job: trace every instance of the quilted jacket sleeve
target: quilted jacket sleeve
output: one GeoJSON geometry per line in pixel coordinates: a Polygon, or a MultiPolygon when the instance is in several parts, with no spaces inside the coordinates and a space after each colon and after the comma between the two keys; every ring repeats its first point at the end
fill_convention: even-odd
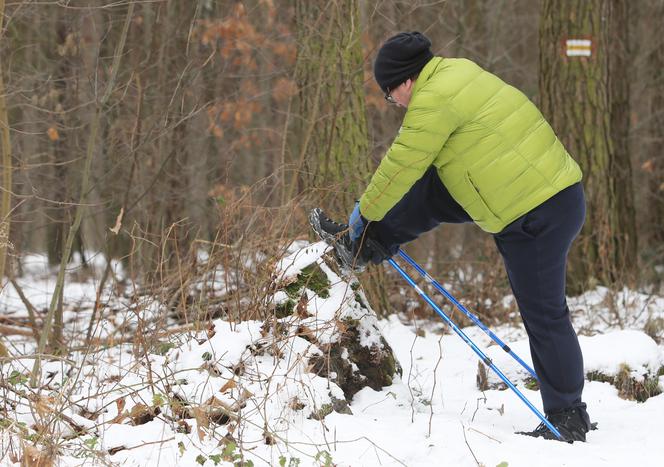
{"type": "Polygon", "coordinates": [[[448,100],[424,86],[413,95],[399,133],[381,162],[360,200],[360,209],[363,216],[370,221],[379,221],[405,195],[416,181],[420,179],[433,162],[448,138],[460,124],[457,114],[448,100]]]}

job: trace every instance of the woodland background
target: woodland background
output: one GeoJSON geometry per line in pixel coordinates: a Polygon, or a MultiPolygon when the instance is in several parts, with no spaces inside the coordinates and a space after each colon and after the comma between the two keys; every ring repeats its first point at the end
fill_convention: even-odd
{"type": "MultiPolygon", "coordinates": [[[[401,30],[419,30],[431,38],[435,55],[470,58],[527,94],[540,107],[572,155],[582,164],[589,216],[569,265],[571,294],[602,284],[617,290],[628,285],[661,294],[664,274],[664,155],[664,0],[468,0],[422,1],[300,0],[8,1],[0,0],[0,127],[2,138],[2,254],[4,275],[13,279],[22,277],[22,257],[29,252],[45,252],[55,267],[77,252],[84,264],[93,254],[121,260],[146,291],[163,295],[171,307],[191,307],[193,298],[185,295],[187,281],[196,274],[201,249],[226,268],[246,298],[252,285],[269,281],[267,269],[246,266],[242,255],[260,253],[263,258],[276,258],[294,238],[312,239],[305,214],[316,205],[344,220],[396,133],[404,111],[388,106],[372,77],[372,61],[382,41],[401,30]],[[589,58],[564,57],[563,42],[566,37],[591,37],[594,54],[589,58]]],[[[492,307],[510,289],[491,236],[470,225],[440,228],[407,247],[436,276],[449,282],[484,319],[504,320],[492,307]]],[[[376,267],[361,278],[376,309],[382,314],[405,305],[395,277],[376,267]]],[[[258,311],[235,297],[206,313],[248,318],[258,311]]],[[[52,308],[62,307],[62,289],[56,290],[52,308]]],[[[114,280],[109,261],[101,283],[114,280]]]]}

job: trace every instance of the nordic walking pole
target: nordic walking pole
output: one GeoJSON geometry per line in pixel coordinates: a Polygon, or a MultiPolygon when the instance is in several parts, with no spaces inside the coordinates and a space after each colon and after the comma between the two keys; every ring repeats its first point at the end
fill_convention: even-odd
{"type": "Polygon", "coordinates": [[[563,440],[562,435],[544,416],[516,387],[474,343],[432,300],[414,281],[391,257],[387,261],[418,293],[443,319],[464,342],[469,345],[474,352],[479,356],[483,363],[490,367],[502,380],[530,409],[542,422],[558,439],[563,440]]]}
{"type": "Polygon", "coordinates": [[[506,352],[510,355],[530,373],[532,377],[539,381],[538,377],[533,369],[517,355],[512,351],[510,347],[506,344],[485,325],[480,321],[478,317],[471,312],[460,303],[439,283],[421,267],[408,255],[403,250],[399,249],[398,254],[402,258],[422,275],[423,278],[431,284],[453,304],[470,319],[495,342],[506,352]]]}

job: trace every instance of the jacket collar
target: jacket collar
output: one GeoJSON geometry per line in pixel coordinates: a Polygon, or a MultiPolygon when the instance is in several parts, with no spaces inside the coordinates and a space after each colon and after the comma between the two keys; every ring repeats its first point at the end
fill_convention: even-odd
{"type": "Polygon", "coordinates": [[[411,99],[415,96],[421,87],[430,79],[437,69],[439,64],[444,60],[443,57],[439,57],[435,56],[424,66],[420,72],[418,77],[414,84],[413,90],[411,95],[411,99]]]}

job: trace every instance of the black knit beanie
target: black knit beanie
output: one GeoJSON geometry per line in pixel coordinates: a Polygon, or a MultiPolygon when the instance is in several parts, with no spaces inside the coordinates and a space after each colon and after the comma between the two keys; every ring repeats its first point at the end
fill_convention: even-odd
{"type": "Polygon", "coordinates": [[[431,43],[427,37],[418,32],[402,32],[388,39],[382,46],[379,51],[374,64],[374,76],[381,89],[386,93],[420,72],[433,56],[430,49],[431,43]]]}

